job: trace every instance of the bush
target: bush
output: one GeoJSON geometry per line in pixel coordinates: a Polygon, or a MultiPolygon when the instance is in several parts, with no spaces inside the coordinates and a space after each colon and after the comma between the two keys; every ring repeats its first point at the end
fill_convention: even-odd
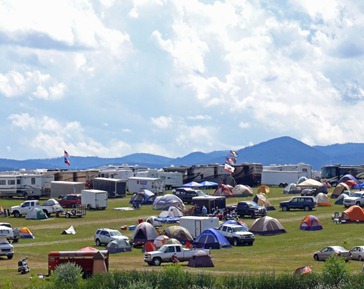
{"type": "Polygon", "coordinates": [[[80,286],[82,282],[82,268],[76,264],[71,262],[67,262],[59,265],[57,267],[54,271],[53,279],[55,287],[59,288],[57,289],[64,288],[76,288],[80,286]]]}
{"type": "Polygon", "coordinates": [[[342,284],[346,282],[349,276],[348,269],[347,271],[346,265],[346,261],[342,258],[336,256],[336,255],[332,255],[327,259],[326,260],[323,269],[322,275],[324,283],[331,285],[336,285],[334,286],[340,287],[340,284],[342,284]]]}

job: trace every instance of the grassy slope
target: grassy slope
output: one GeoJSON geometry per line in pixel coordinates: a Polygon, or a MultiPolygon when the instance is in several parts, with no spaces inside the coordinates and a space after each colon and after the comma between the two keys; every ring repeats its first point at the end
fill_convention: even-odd
{"type": "MultiPolygon", "coordinates": [[[[311,232],[298,230],[300,222],[308,212],[294,210],[287,212],[279,211],[279,202],[291,197],[283,194],[281,188],[271,188],[269,199],[271,203],[277,210],[269,211],[269,215],[278,219],[285,228],[288,233],[274,236],[256,236],[256,241],[253,246],[243,246],[225,250],[217,250],[211,251],[215,268],[201,269],[206,272],[227,273],[246,273],[251,274],[269,272],[281,273],[286,272],[290,274],[297,268],[303,266],[309,266],[316,271],[320,271],[324,263],[313,261],[312,253],[327,245],[342,245],[350,250],[354,246],[364,244],[363,228],[364,224],[336,224],[330,219],[334,211],[342,212],[345,208],[334,204],[330,207],[319,207],[310,213],[319,218],[324,228],[323,230],[311,232]]],[[[130,197],[122,199],[110,199],[108,209],[104,211],[87,211],[85,218],[52,218],[40,221],[12,218],[1,218],[5,222],[9,222],[16,227],[27,226],[33,233],[36,239],[22,239],[15,245],[15,255],[13,259],[9,260],[0,257],[0,275],[8,277],[0,279],[0,286],[9,281],[21,286],[21,280],[28,280],[30,275],[19,275],[17,271],[17,260],[24,256],[28,256],[30,269],[32,274],[47,273],[47,256],[49,251],[68,250],[75,250],[87,246],[94,246],[93,235],[96,229],[102,227],[119,228],[124,225],[136,225],[139,219],[145,219],[152,215],[158,215],[159,211],[152,210],[151,206],[144,206],[138,211],[120,211],[112,209],[118,207],[129,207],[128,202],[130,197]],[[77,231],[77,235],[61,235],[62,231],[73,225],[77,231]]],[[[133,252],[114,254],[110,255],[110,270],[126,269],[131,270],[160,270],[160,267],[151,267],[143,262],[143,255],[140,249],[133,249],[133,252]]],[[[361,272],[362,263],[355,261],[351,261],[346,265],[351,272],[361,272]]],[[[23,201],[19,199],[9,200],[0,200],[0,205],[6,209],[23,201]]],[[[242,198],[227,199],[229,204],[234,204],[242,198]]],[[[253,219],[245,218],[244,220],[249,226],[253,223],[253,219]]],[[[123,231],[127,235],[131,237],[133,231],[123,231]]],[[[197,270],[185,266],[189,270],[197,270]]]]}

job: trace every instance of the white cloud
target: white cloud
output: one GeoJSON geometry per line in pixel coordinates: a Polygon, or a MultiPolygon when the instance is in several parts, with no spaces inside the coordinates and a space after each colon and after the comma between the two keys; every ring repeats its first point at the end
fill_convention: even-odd
{"type": "Polygon", "coordinates": [[[161,116],[160,117],[154,118],[151,119],[152,123],[159,128],[164,128],[162,129],[170,128],[173,123],[173,119],[171,117],[161,116]]]}

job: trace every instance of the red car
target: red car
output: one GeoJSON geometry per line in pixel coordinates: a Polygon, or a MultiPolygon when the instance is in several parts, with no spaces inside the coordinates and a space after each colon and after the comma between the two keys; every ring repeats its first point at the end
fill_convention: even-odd
{"type": "Polygon", "coordinates": [[[58,200],[59,204],[63,207],[68,207],[73,208],[77,207],[75,206],[81,204],[81,194],[69,194],[59,199],[58,200]]]}

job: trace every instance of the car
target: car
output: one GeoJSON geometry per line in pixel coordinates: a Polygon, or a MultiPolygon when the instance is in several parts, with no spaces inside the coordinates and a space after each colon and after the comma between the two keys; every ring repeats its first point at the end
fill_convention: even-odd
{"type": "Polygon", "coordinates": [[[252,201],[239,201],[235,209],[236,214],[240,217],[244,217],[246,215],[252,217],[250,218],[254,218],[258,216],[262,217],[267,215],[267,211],[265,207],[261,206],[259,206],[256,202],[252,201]]]}
{"type": "Polygon", "coordinates": [[[289,200],[280,202],[280,208],[284,211],[288,211],[291,209],[302,209],[306,211],[309,211],[316,207],[316,201],[314,197],[310,196],[296,196],[294,197],[293,197],[289,200]]]}
{"type": "Polygon", "coordinates": [[[117,230],[108,228],[99,228],[101,229],[97,229],[94,236],[94,239],[96,246],[101,246],[102,244],[106,245],[110,242],[114,240],[122,239],[128,241],[129,241],[129,238],[128,237],[123,235],[122,233],[117,230]]]}
{"type": "Polygon", "coordinates": [[[8,240],[4,237],[0,237],[0,256],[6,256],[9,260],[13,258],[14,252],[14,248],[12,244],[10,244],[8,240]]]}
{"type": "Polygon", "coordinates": [[[364,207],[364,192],[352,192],[349,197],[346,197],[343,202],[343,205],[347,208],[351,206],[356,205],[363,207],[364,207]]]}
{"type": "Polygon", "coordinates": [[[364,259],[364,246],[357,246],[353,247],[350,251],[351,255],[351,259],[354,260],[363,261],[364,259]]]}
{"type": "Polygon", "coordinates": [[[330,256],[335,254],[337,256],[345,259],[345,261],[348,261],[350,258],[350,251],[345,248],[341,246],[327,246],[322,249],[322,250],[315,252],[314,252],[313,256],[314,260],[319,261],[324,261],[330,257],[330,256]]]}
{"type": "Polygon", "coordinates": [[[77,208],[76,207],[76,206],[81,204],[81,194],[68,194],[68,195],[61,197],[58,200],[59,204],[63,207],[77,208]]]}
{"type": "Polygon", "coordinates": [[[193,203],[193,197],[202,196],[206,196],[206,192],[205,194],[202,190],[197,190],[190,188],[177,188],[172,191],[174,195],[178,196],[182,201],[187,203],[189,204],[193,203]]]}
{"type": "Polygon", "coordinates": [[[7,237],[8,241],[12,241],[13,243],[17,243],[21,237],[21,234],[19,228],[14,228],[10,223],[4,222],[0,222],[0,227],[3,226],[12,229],[13,233],[14,234],[11,234],[7,237]]]}
{"type": "Polygon", "coordinates": [[[222,224],[218,229],[222,235],[224,235],[229,242],[235,246],[237,246],[240,244],[253,245],[255,238],[254,234],[248,231],[245,227],[241,225],[231,224],[222,224]]]}

